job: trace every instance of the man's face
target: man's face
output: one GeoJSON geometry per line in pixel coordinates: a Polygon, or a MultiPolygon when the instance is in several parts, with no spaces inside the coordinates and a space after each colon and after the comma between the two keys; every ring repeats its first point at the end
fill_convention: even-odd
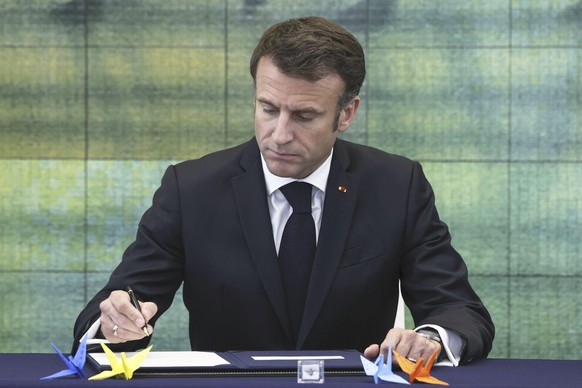
{"type": "Polygon", "coordinates": [[[256,75],[255,134],[262,154],[271,173],[278,176],[298,179],[305,178],[318,168],[330,154],[338,133],[345,132],[353,120],[359,103],[358,96],[341,110],[336,131],[334,130],[338,101],[344,89],[344,82],[338,74],[331,74],[316,82],[288,76],[280,72],[268,57],[262,57],[259,62],[256,75]]]}

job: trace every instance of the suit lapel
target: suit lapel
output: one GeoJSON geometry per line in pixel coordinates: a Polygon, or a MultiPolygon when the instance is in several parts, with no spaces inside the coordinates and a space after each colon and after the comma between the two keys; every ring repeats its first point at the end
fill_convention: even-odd
{"type": "Polygon", "coordinates": [[[276,252],[273,237],[269,211],[266,199],[266,187],[263,174],[259,150],[255,140],[251,140],[243,153],[241,160],[241,166],[245,171],[232,179],[233,190],[243,233],[246,239],[253,262],[273,307],[290,341],[292,341],[292,337],[290,325],[276,252]]]}
{"type": "Polygon", "coordinates": [[[349,165],[349,159],[341,141],[336,141],[330,172],[327,183],[323,215],[314,264],[311,277],[304,315],[298,338],[297,349],[302,347],[318,315],[331,287],[344,250],[344,243],[347,239],[350,229],[358,191],[358,178],[351,175],[346,171],[349,165]]]}

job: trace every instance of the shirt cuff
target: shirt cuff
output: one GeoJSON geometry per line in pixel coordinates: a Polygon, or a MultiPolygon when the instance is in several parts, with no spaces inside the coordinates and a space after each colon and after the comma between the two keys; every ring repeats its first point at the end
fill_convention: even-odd
{"type": "Polygon", "coordinates": [[[103,343],[107,344],[111,343],[105,339],[100,339],[95,337],[100,327],[100,320],[96,320],[82,337],[87,336],[87,342],[86,340],[87,345],[103,343]]]}
{"type": "Polygon", "coordinates": [[[442,341],[442,345],[448,358],[434,364],[438,366],[453,366],[455,367],[459,365],[461,354],[463,347],[463,341],[459,334],[451,330],[449,330],[437,325],[428,324],[417,327],[413,330],[417,331],[424,328],[429,328],[437,331],[442,341]]]}

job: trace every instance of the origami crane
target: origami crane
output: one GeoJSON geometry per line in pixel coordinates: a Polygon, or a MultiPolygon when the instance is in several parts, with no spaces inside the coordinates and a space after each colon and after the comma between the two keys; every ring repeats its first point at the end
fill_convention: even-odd
{"type": "Polygon", "coordinates": [[[74,357],[70,355],[66,358],[63,354],[52,342],[51,345],[66,365],[68,369],[66,369],[51,375],[40,378],[50,380],[65,376],[75,375],[75,376],[80,378],[84,378],[85,376],[83,369],[86,359],[86,335],[82,339],[80,344],[74,357]]]}
{"type": "Polygon", "coordinates": [[[411,383],[415,381],[438,385],[444,385],[448,386],[449,384],[430,375],[430,371],[435,361],[438,351],[438,350],[432,353],[427,362],[423,367],[424,358],[420,358],[414,363],[394,350],[393,352],[399,365],[403,371],[409,374],[409,379],[411,383]]]}
{"type": "Polygon", "coordinates": [[[128,380],[132,378],[134,373],[142,364],[152,347],[152,345],[131,357],[127,358],[125,352],[120,353],[121,359],[119,359],[104,343],[100,343],[110,363],[112,369],[109,371],[104,371],[96,375],[89,378],[89,380],[101,380],[113,377],[124,378],[128,380]]]}
{"type": "Polygon", "coordinates": [[[387,363],[384,363],[384,358],[381,353],[374,363],[370,361],[361,355],[360,358],[365,371],[366,375],[374,377],[375,384],[378,384],[378,379],[385,381],[394,383],[407,384],[411,384],[401,377],[393,373],[392,368],[392,351],[391,347],[389,347],[387,359],[387,363]]]}

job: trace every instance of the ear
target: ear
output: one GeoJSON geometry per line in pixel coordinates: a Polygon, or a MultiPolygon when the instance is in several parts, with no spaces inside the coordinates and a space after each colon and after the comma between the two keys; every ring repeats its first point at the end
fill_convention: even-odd
{"type": "Polygon", "coordinates": [[[355,118],[357,109],[358,109],[360,102],[360,98],[361,97],[357,96],[349,102],[342,110],[340,113],[340,116],[338,124],[338,132],[344,132],[348,129],[352,122],[355,118]]]}

